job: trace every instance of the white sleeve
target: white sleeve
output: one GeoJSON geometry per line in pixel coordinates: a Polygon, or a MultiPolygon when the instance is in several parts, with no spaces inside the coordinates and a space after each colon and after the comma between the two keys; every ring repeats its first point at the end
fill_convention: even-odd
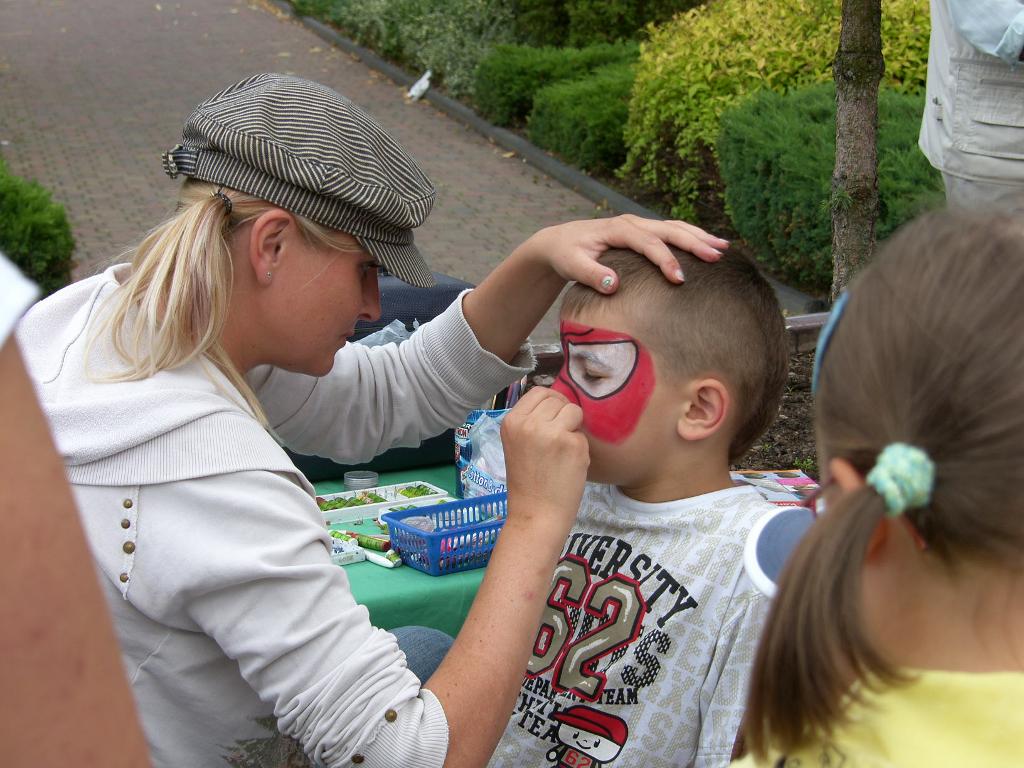
{"type": "Polygon", "coordinates": [[[126,597],[142,611],[166,624],[205,633],[236,663],[243,678],[273,710],[281,733],[295,738],[319,766],[350,766],[353,755],[363,754],[366,767],[400,765],[442,766],[447,748],[448,728],[442,708],[434,696],[421,693],[419,680],[408,668],[394,636],[371,625],[367,609],[354,601],[344,569],[330,563],[323,520],[312,498],[284,475],[255,470],[142,488],[138,505],[147,510],[136,553],[135,572],[126,597]],[[380,744],[385,744],[392,758],[376,757],[380,744]]]}
{"type": "Polygon", "coordinates": [[[729,765],[734,746],[741,727],[746,704],[749,677],[769,607],[769,600],[757,591],[746,575],[742,574],[728,606],[726,620],[719,635],[715,651],[700,696],[701,727],[697,751],[693,764],[694,768],[723,768],[729,765]]]}
{"type": "Polygon", "coordinates": [[[21,316],[32,303],[38,295],[38,290],[34,284],[22,275],[22,273],[0,253],[0,302],[0,347],[3,347],[21,316]]]}
{"type": "Polygon", "coordinates": [[[481,407],[491,396],[532,369],[533,360],[526,346],[510,365],[483,349],[463,316],[461,296],[447,310],[421,327],[404,343],[369,348],[349,343],[338,352],[332,372],[320,379],[265,366],[253,370],[249,379],[266,411],[271,426],[285,445],[299,452],[353,463],[367,460],[394,446],[416,446],[423,440],[461,423],[470,410],[481,407]]]}
{"type": "Polygon", "coordinates": [[[1011,65],[1016,65],[1024,47],[1024,0],[948,0],[950,15],[958,33],[981,52],[998,57],[1011,65]]]}
{"type": "Polygon", "coordinates": [[[396,766],[415,766],[419,768],[441,768],[446,758],[448,739],[447,724],[441,704],[434,694],[426,689],[421,689],[419,700],[397,713],[397,719],[388,726],[380,729],[375,740],[359,753],[364,757],[363,765],[384,768],[392,768],[396,766]],[[443,733],[438,729],[430,727],[431,721],[436,718],[444,727],[443,733]]]}

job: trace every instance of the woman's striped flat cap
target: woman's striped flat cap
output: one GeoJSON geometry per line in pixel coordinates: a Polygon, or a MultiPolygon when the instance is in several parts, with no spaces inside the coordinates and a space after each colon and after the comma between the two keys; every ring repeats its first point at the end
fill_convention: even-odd
{"type": "Polygon", "coordinates": [[[322,225],[351,235],[393,275],[414,286],[431,287],[436,281],[414,242],[412,229],[422,224],[431,210],[435,196],[434,186],[401,145],[370,115],[330,88],[298,77],[269,73],[252,76],[218,93],[195,108],[184,125],[182,142],[163,155],[165,170],[173,179],[179,174],[251,194],[322,225]]]}

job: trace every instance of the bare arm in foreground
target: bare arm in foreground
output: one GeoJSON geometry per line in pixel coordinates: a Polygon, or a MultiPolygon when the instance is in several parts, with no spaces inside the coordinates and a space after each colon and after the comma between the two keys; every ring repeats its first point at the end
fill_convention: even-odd
{"type": "Polygon", "coordinates": [[[58,456],[13,336],[0,350],[0,425],[0,461],[5,477],[0,498],[0,538],[8,544],[0,565],[0,582],[6,586],[0,599],[0,685],[8,702],[2,721],[3,764],[11,768],[73,764],[82,768],[135,768],[149,765],[147,747],[140,728],[109,617],[61,461],[58,456]]]}

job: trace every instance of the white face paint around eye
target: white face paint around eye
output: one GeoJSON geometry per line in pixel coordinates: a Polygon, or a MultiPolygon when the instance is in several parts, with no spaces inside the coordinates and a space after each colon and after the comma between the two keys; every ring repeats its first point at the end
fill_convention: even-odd
{"type": "Polygon", "coordinates": [[[635,343],[624,340],[615,342],[584,344],[568,343],[568,370],[569,376],[585,395],[593,399],[601,399],[616,393],[627,383],[636,366],[638,354],[635,343]]]}

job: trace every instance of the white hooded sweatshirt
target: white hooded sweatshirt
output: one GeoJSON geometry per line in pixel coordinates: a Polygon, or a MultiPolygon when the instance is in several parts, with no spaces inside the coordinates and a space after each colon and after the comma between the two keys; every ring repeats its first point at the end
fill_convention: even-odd
{"type": "MultiPolygon", "coordinates": [[[[330,563],[326,531],[311,488],[272,435],[251,416],[234,386],[208,362],[198,361],[141,381],[111,382],[103,376],[122,365],[106,335],[93,337],[108,299],[129,268],[122,265],[68,287],[36,305],[19,325],[19,340],[64,461],[113,616],[129,677],[156,768],[200,768],[230,765],[291,765],[299,746],[319,766],[442,766],[447,748],[447,724],[439,702],[409,670],[393,636],[370,625],[367,610],[354,602],[344,570],[330,563]]],[[[402,344],[376,348],[347,345],[338,353],[332,373],[319,379],[264,366],[248,376],[280,441],[300,452],[355,463],[393,447],[413,445],[462,421],[470,410],[525,372],[532,361],[522,353],[511,367],[481,348],[462,314],[461,299],[402,344]]]]}

